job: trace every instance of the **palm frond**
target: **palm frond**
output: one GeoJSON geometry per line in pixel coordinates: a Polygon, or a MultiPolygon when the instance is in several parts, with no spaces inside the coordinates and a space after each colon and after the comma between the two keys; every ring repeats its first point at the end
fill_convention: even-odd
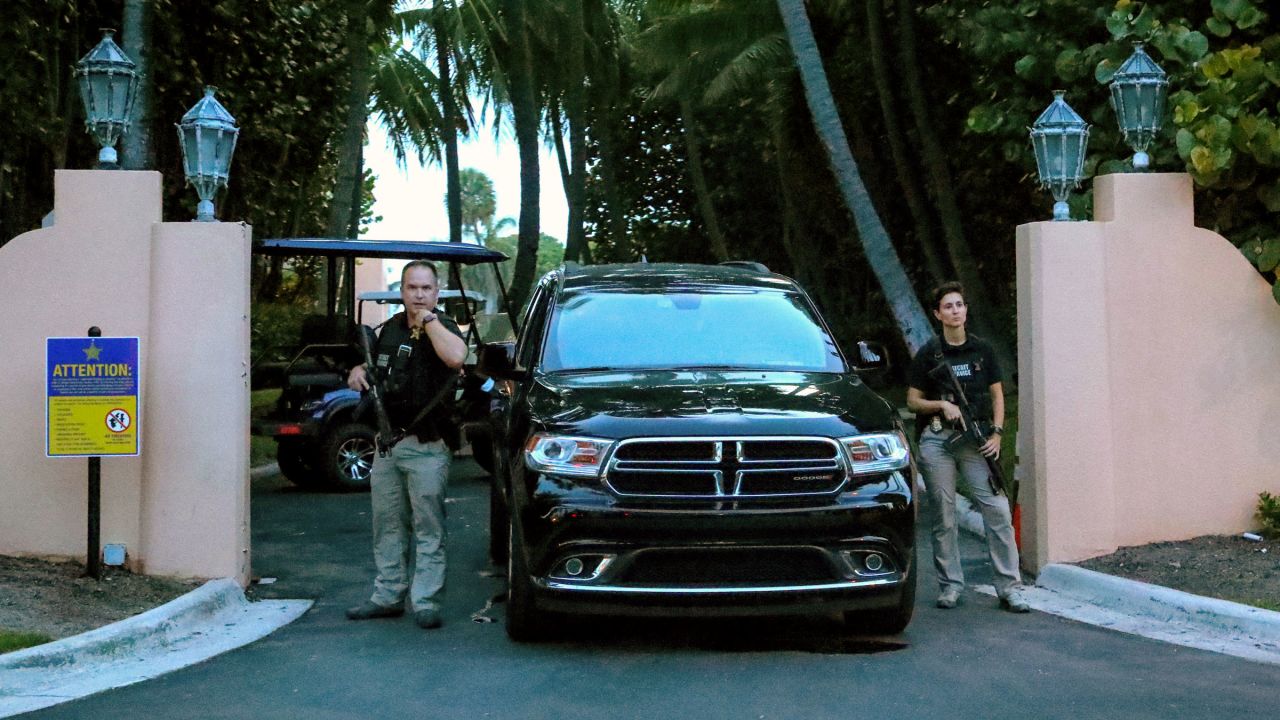
{"type": "Polygon", "coordinates": [[[793,67],[790,45],[784,32],[780,31],[758,39],[723,66],[719,72],[707,83],[703,98],[704,103],[714,104],[744,94],[774,73],[791,71],[793,67]]]}

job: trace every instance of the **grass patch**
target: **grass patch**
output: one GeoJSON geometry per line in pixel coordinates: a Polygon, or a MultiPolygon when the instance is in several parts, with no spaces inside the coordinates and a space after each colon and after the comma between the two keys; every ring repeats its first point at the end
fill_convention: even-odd
{"type": "Polygon", "coordinates": [[[6,653],[50,642],[52,638],[43,634],[0,629],[0,653],[6,653]]]}
{"type": "MultiPolygon", "coordinates": [[[[250,439],[250,467],[256,467],[274,462],[276,458],[276,441],[271,437],[252,435],[250,439]]],[[[273,410],[282,391],[278,387],[251,391],[251,418],[262,418],[273,410]]]]}
{"type": "Polygon", "coordinates": [[[281,388],[270,388],[251,391],[251,417],[255,418],[259,418],[264,416],[274,409],[281,392],[281,388]]]}
{"type": "Polygon", "coordinates": [[[1263,598],[1223,598],[1238,603],[1248,605],[1271,611],[1280,612],[1280,601],[1263,598]]]}
{"type": "Polygon", "coordinates": [[[277,442],[271,437],[251,436],[250,441],[250,467],[256,467],[274,462],[276,461],[277,442]]]}

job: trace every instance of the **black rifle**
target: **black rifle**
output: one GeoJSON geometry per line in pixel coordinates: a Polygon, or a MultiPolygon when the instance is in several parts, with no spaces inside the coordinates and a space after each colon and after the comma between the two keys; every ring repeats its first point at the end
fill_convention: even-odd
{"type": "Polygon", "coordinates": [[[366,380],[369,387],[368,394],[371,399],[376,418],[378,431],[375,440],[379,456],[386,457],[398,439],[393,436],[392,426],[383,401],[383,389],[373,359],[372,343],[370,337],[375,331],[365,326],[360,324],[356,329],[363,354],[366,380]]]}
{"type": "MultiPolygon", "coordinates": [[[[979,422],[974,416],[972,408],[951,365],[944,358],[927,374],[954,395],[955,403],[960,412],[963,428],[955,441],[981,448],[988,441],[989,435],[983,433],[979,422]]],[[[988,481],[994,494],[1003,492],[1005,483],[1004,474],[998,458],[984,455],[983,456],[989,470],[988,481]]]]}

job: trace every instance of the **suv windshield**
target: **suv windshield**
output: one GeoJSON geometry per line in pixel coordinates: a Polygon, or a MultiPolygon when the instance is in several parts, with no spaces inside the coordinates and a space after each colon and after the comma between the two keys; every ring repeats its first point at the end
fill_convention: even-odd
{"type": "Polygon", "coordinates": [[[592,290],[564,295],[553,314],[541,368],[548,372],[598,369],[721,368],[831,372],[843,372],[845,367],[834,342],[798,293],[764,289],[702,287],[694,288],[667,288],[659,292],[592,290]]]}

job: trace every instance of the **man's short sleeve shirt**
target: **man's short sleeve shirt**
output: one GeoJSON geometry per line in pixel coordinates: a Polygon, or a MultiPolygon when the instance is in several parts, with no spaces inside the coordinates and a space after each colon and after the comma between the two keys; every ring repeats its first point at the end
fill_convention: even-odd
{"type": "MultiPolygon", "coordinates": [[[[437,355],[427,334],[423,332],[413,337],[403,311],[395,316],[385,324],[379,336],[373,359],[385,390],[385,405],[392,425],[405,428],[439,392],[448,378],[457,371],[448,367],[437,355]]],[[[425,422],[409,429],[425,441],[441,438],[443,427],[439,424],[448,422],[452,411],[452,397],[446,397],[429,413],[425,422]]],[[[438,313],[436,321],[460,338],[463,336],[455,321],[446,315],[438,313]]]]}

